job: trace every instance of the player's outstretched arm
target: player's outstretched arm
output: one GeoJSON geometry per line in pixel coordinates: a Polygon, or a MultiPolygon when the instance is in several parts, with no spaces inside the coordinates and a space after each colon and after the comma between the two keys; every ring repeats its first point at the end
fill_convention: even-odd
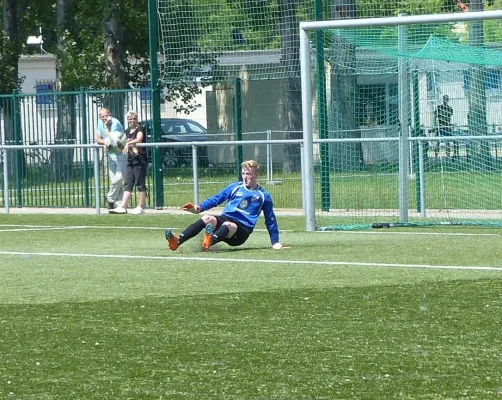
{"type": "Polygon", "coordinates": [[[199,214],[200,212],[200,207],[191,203],[187,203],[182,206],[182,209],[191,213],[195,214],[199,214]]]}

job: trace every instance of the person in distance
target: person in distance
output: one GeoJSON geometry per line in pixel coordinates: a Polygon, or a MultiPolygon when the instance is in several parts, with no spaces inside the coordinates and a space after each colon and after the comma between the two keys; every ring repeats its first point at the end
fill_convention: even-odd
{"type": "Polygon", "coordinates": [[[146,154],[145,148],[136,146],[137,143],[144,143],[146,136],[143,129],[138,122],[138,114],[132,110],[127,113],[127,118],[129,127],[125,132],[127,139],[123,153],[127,155],[123,198],[121,204],[117,207],[109,211],[110,214],[127,214],[127,206],[132,194],[135,184],[138,191],[138,206],[129,212],[132,214],[145,214],[144,210],[146,205],[146,177],[148,165],[148,160],[146,154]]]}
{"type": "Polygon", "coordinates": [[[121,153],[116,154],[109,150],[106,143],[106,139],[109,134],[116,131],[124,133],[124,128],[120,121],[112,116],[110,110],[106,108],[100,108],[99,113],[98,130],[96,138],[96,142],[99,144],[104,145],[104,151],[106,155],[106,159],[110,185],[109,191],[106,196],[106,198],[108,205],[108,210],[114,209],[122,200],[124,190],[123,185],[123,180],[126,164],[126,155],[121,153]]]}

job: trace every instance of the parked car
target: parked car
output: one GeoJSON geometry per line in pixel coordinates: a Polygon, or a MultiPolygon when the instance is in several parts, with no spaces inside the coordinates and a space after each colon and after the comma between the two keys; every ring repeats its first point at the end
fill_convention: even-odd
{"type": "MultiPolygon", "coordinates": [[[[207,131],[202,125],[195,121],[190,119],[170,118],[161,118],[161,133],[159,142],[204,142],[208,140],[207,131]]],[[[184,147],[160,147],[161,160],[164,167],[179,167],[192,164],[192,146],[184,147]]],[[[199,166],[206,167],[209,165],[207,146],[201,146],[197,148],[198,154],[199,166]]],[[[152,120],[146,120],[141,123],[144,128],[147,136],[147,142],[152,143],[152,120]]],[[[151,148],[147,148],[147,154],[151,162],[151,148]]]]}

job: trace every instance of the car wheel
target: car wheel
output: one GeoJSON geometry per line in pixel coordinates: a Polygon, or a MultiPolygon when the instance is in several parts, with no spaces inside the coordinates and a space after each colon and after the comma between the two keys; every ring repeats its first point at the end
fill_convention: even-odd
{"type": "Polygon", "coordinates": [[[166,149],[162,157],[162,164],[164,168],[171,168],[178,167],[179,165],[179,151],[175,148],[166,148],[166,149]]]}

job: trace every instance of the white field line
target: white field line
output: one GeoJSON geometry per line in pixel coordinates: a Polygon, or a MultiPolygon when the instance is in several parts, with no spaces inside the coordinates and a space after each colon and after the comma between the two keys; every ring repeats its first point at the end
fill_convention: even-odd
{"type": "MultiPolygon", "coordinates": [[[[400,268],[416,268],[429,269],[452,270],[496,271],[502,271],[502,267],[466,266],[433,265],[421,264],[380,263],[353,262],[333,261],[292,260],[255,259],[250,261],[266,264],[310,265],[341,266],[383,267],[400,268]]],[[[43,252],[27,252],[5,251],[0,251],[1,255],[35,256],[46,257],[83,258],[127,259],[154,260],[167,261],[171,260],[186,261],[202,261],[231,262],[242,263],[243,259],[204,257],[151,256],[121,255],[78,254],[43,252]]]]}
{"type": "MultiPolygon", "coordinates": [[[[0,229],[0,233],[5,232],[39,231],[46,230],[97,229],[105,229],[150,230],[181,229],[174,227],[145,227],[123,226],[54,226],[32,225],[0,224],[0,228],[5,227],[16,228],[14,229],[0,229]]],[[[324,231],[310,232],[313,234],[379,234],[402,235],[429,235],[452,236],[501,236],[501,234],[491,233],[459,233],[437,232],[409,232],[381,230],[375,231],[324,231]]],[[[255,229],[254,232],[267,232],[267,229],[255,229]]],[[[295,232],[292,230],[280,230],[280,232],[295,232]]]]}
{"type": "Polygon", "coordinates": [[[0,229],[0,233],[5,232],[15,232],[34,231],[57,230],[64,230],[87,229],[124,229],[151,230],[159,230],[167,228],[147,227],[124,227],[102,226],[43,226],[21,225],[0,225],[0,229]],[[3,227],[10,227],[14,229],[1,229],[3,227]]]}
{"type": "MultiPolygon", "coordinates": [[[[340,233],[355,234],[378,234],[401,235],[428,235],[451,236],[501,236],[501,234],[493,233],[465,233],[455,232],[451,233],[445,232],[413,232],[407,231],[408,232],[397,231],[388,231],[382,230],[374,231],[371,230],[367,231],[337,231],[340,233]]],[[[327,231],[317,232],[320,233],[327,233],[327,231]]],[[[334,232],[338,232],[336,231],[332,231],[330,233],[334,232]]]]}
{"type": "MultiPolygon", "coordinates": [[[[0,233],[4,232],[27,231],[47,230],[84,229],[116,229],[139,230],[155,230],[176,229],[180,229],[175,227],[145,227],[123,226],[88,226],[90,225],[82,226],[53,226],[31,225],[0,224],[0,229],[0,233]],[[16,229],[1,229],[4,227],[14,228],[16,229]]],[[[255,229],[254,232],[267,232],[267,229],[255,229]]],[[[280,230],[280,232],[294,232],[291,230],[280,230]]]]}

